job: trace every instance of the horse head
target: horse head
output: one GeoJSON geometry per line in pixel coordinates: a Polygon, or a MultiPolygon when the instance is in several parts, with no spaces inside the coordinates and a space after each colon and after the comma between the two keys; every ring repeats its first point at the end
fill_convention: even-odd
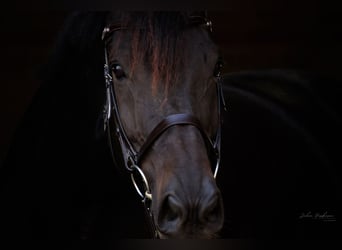
{"type": "Polygon", "coordinates": [[[222,198],[215,181],[220,152],[220,93],[219,76],[222,65],[217,47],[210,37],[211,22],[201,15],[190,15],[186,13],[164,12],[144,13],[133,12],[129,13],[110,13],[103,34],[105,46],[105,74],[107,90],[107,99],[104,115],[113,150],[114,158],[131,172],[133,182],[142,198],[150,215],[158,236],[162,238],[212,238],[222,228],[224,219],[222,198]]]}

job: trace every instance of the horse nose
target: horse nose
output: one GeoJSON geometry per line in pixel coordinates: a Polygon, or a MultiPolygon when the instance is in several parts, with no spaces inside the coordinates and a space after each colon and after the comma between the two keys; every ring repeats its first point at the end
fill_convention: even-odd
{"type": "Polygon", "coordinates": [[[190,196],[188,192],[183,192],[178,195],[174,192],[165,196],[158,214],[158,228],[161,233],[169,237],[186,237],[191,234],[195,237],[198,235],[209,235],[217,233],[221,228],[223,224],[223,208],[222,199],[220,193],[215,185],[205,188],[204,192],[197,196],[190,196]]]}

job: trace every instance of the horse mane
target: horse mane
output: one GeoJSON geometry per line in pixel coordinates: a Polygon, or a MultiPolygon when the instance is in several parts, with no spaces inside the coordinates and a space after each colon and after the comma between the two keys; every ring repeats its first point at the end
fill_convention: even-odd
{"type": "Polygon", "coordinates": [[[101,35],[105,22],[107,12],[73,12],[66,18],[62,29],[59,33],[52,52],[48,61],[44,68],[41,76],[43,83],[41,89],[46,89],[49,93],[51,106],[57,106],[64,109],[65,113],[72,112],[83,119],[88,119],[88,123],[92,125],[92,130],[87,131],[88,135],[97,137],[102,136],[102,129],[94,129],[97,120],[102,112],[103,104],[105,100],[105,89],[103,75],[103,66],[104,62],[103,53],[103,43],[101,40],[101,35]]]}
{"type": "Polygon", "coordinates": [[[101,33],[105,24],[106,12],[74,12],[66,18],[63,29],[59,35],[52,54],[45,70],[44,79],[46,81],[51,81],[61,79],[63,80],[72,78],[77,75],[75,78],[79,78],[80,74],[88,71],[95,66],[95,67],[103,69],[103,45],[101,41],[101,33]],[[72,70],[73,74],[69,74],[72,70]]]}

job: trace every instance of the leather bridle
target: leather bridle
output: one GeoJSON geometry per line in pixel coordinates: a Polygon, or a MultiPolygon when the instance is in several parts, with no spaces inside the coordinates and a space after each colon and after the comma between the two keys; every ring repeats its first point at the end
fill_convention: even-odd
{"type": "MultiPolygon", "coordinates": [[[[127,135],[123,126],[121,119],[114,87],[113,78],[109,66],[106,40],[108,40],[109,35],[116,31],[127,28],[119,25],[112,25],[104,28],[101,39],[105,42],[104,51],[105,62],[104,67],[104,74],[106,89],[106,100],[103,112],[104,126],[104,130],[107,131],[109,144],[113,159],[116,165],[124,165],[126,169],[130,172],[132,181],[135,188],[140,197],[141,197],[149,217],[154,236],[158,238],[158,230],[154,223],[153,216],[150,205],[152,200],[152,194],[147,180],[140,166],[144,158],[154,143],[165,131],[174,126],[193,126],[197,128],[201,134],[207,147],[210,158],[215,160],[215,166],[213,174],[216,179],[220,163],[221,149],[221,103],[225,108],[225,103],[223,97],[220,72],[215,75],[216,81],[218,105],[218,126],[215,139],[213,141],[203,128],[199,119],[191,114],[184,113],[170,114],[159,122],[151,132],[139,150],[136,150],[127,135]],[[118,163],[118,157],[113,156],[117,148],[121,148],[121,161],[118,163]],[[136,178],[140,178],[140,185],[136,178]]],[[[206,17],[198,16],[190,16],[190,20],[195,24],[201,24],[206,26],[212,32],[212,24],[206,17]]]]}

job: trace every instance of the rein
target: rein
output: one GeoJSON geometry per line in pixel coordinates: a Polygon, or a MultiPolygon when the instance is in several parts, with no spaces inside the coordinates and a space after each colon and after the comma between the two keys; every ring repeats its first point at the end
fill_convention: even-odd
{"type": "MultiPolygon", "coordinates": [[[[106,90],[106,101],[103,112],[104,128],[108,135],[108,140],[113,160],[116,165],[124,165],[130,174],[133,185],[141,198],[145,208],[146,213],[149,218],[150,225],[155,238],[159,238],[159,232],[157,227],[154,222],[153,214],[151,209],[152,195],[147,179],[140,166],[144,158],[153,144],[165,131],[174,126],[182,125],[196,127],[200,132],[205,142],[209,155],[216,161],[213,173],[215,179],[220,165],[221,145],[221,103],[225,110],[225,104],[223,96],[220,71],[215,75],[216,81],[218,105],[218,116],[219,120],[215,140],[213,141],[203,128],[198,118],[190,114],[183,113],[173,114],[169,115],[159,122],[151,132],[138,152],[133,146],[126,133],[120,118],[120,113],[114,87],[113,78],[109,68],[107,48],[106,41],[112,33],[126,28],[119,25],[112,25],[104,28],[101,39],[105,42],[104,51],[105,62],[104,67],[104,74],[106,90]],[[114,146],[119,146],[122,153],[121,164],[118,164],[117,159],[114,155],[114,146]],[[140,180],[140,186],[137,181],[138,177],[140,180]]],[[[203,16],[190,16],[191,23],[203,25],[212,33],[212,23],[203,16]]]]}

